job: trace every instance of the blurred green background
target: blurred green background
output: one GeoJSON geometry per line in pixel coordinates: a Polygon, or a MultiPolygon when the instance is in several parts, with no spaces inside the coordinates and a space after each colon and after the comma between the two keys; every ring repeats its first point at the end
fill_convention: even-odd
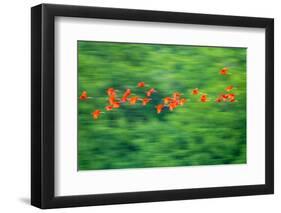
{"type": "Polygon", "coordinates": [[[237,164],[246,163],[246,48],[227,48],[195,46],[121,43],[85,41],[78,41],[78,96],[85,90],[91,98],[84,101],[78,100],[78,170],[160,167],[227,164],[237,164]],[[117,96],[121,96],[127,88],[131,88],[134,93],[144,98],[146,91],[152,87],[159,91],[152,96],[153,101],[142,107],[140,102],[136,105],[123,104],[120,108],[107,113],[104,107],[108,105],[106,89],[110,87],[117,89],[117,96]],[[176,91],[180,91],[189,101],[182,107],[178,107],[172,112],[165,110],[160,114],[156,113],[155,107],[164,97],[172,95],[176,91]],[[230,85],[234,86],[233,92],[237,97],[237,102],[231,103],[216,103],[215,98],[222,93],[225,93],[225,88],[230,85]],[[195,87],[207,94],[211,101],[205,103],[200,102],[200,96],[194,96],[190,93],[195,87]],[[97,120],[93,120],[91,113],[98,108],[104,112],[97,120]],[[229,67],[229,74],[225,76],[218,74],[223,67],[229,67]],[[143,81],[150,87],[136,88],[137,83],[143,81]]]}

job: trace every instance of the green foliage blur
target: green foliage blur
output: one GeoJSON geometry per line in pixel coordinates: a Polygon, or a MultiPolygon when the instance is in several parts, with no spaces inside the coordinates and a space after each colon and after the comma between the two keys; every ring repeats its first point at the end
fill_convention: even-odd
{"type": "Polygon", "coordinates": [[[194,46],[122,43],[83,41],[78,41],[78,96],[85,90],[91,98],[87,100],[78,100],[78,164],[79,170],[161,167],[228,164],[239,164],[246,163],[246,48],[229,48],[194,46]],[[153,94],[151,103],[143,107],[139,101],[136,105],[123,104],[120,108],[107,112],[104,107],[108,104],[106,90],[111,87],[117,90],[117,96],[121,97],[126,89],[130,88],[134,94],[144,97],[147,90],[154,87],[158,92],[153,94]],[[171,96],[176,90],[189,100],[186,104],[177,108],[171,112],[166,109],[160,114],[156,113],[155,105],[159,104],[164,97],[171,96]],[[226,93],[225,88],[231,84],[235,87],[231,93],[235,93],[237,102],[216,103],[215,99],[222,93],[226,93]],[[200,102],[200,97],[190,94],[195,87],[208,95],[209,101],[205,103],[200,102]],[[94,120],[91,114],[96,108],[104,112],[98,119],[94,120]],[[229,73],[225,76],[218,74],[223,67],[229,67],[229,73]],[[137,88],[137,83],[143,81],[150,86],[143,88],[137,88]]]}

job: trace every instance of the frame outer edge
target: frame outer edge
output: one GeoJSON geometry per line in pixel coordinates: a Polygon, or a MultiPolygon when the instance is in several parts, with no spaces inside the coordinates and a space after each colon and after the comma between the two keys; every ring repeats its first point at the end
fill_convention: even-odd
{"type": "Polygon", "coordinates": [[[41,172],[42,168],[41,161],[42,157],[41,148],[41,132],[42,128],[41,121],[42,123],[41,114],[41,95],[42,81],[41,83],[42,71],[41,67],[42,61],[42,23],[42,7],[43,6],[39,5],[31,8],[31,205],[41,208],[42,202],[42,177],[41,172]]]}
{"type": "Polygon", "coordinates": [[[266,183],[269,193],[274,194],[274,19],[268,19],[266,27],[266,64],[266,93],[266,136],[265,141],[266,139],[266,183]]]}

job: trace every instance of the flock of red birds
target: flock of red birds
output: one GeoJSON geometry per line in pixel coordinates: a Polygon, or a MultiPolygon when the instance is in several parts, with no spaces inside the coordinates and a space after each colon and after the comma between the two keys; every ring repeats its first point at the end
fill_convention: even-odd
{"type": "MultiPolygon", "coordinates": [[[[110,111],[121,107],[121,105],[127,102],[131,105],[135,105],[137,102],[141,102],[142,106],[146,105],[152,100],[151,95],[157,92],[153,87],[145,92],[146,96],[142,98],[132,94],[131,89],[127,89],[123,94],[121,98],[117,98],[117,91],[113,88],[107,88],[108,101],[108,105],[104,107],[106,111],[110,111]]],[[[155,106],[157,114],[160,114],[163,110],[165,106],[172,112],[176,107],[184,105],[187,101],[187,99],[182,97],[182,94],[178,92],[174,92],[171,97],[164,97],[163,102],[155,106]]],[[[214,101],[218,103],[223,102],[236,102],[235,94],[228,92],[232,91],[233,87],[232,84],[224,89],[229,93],[220,94],[214,101]]],[[[206,94],[202,93],[198,88],[194,88],[191,93],[195,96],[200,96],[200,102],[206,102],[211,101],[206,94]]],[[[98,119],[103,112],[99,109],[92,112],[93,119],[98,119]]],[[[90,98],[85,90],[80,96],[80,100],[84,101],[90,98]]],[[[218,72],[223,76],[228,75],[228,68],[225,67],[218,72]]],[[[138,88],[145,88],[146,86],[145,82],[139,82],[137,85],[138,88]]]]}

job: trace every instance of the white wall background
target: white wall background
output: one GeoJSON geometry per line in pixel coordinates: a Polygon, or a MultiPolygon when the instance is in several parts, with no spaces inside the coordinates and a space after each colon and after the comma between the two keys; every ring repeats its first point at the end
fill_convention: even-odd
{"type": "MultiPolygon", "coordinates": [[[[21,0],[1,1],[0,22],[1,29],[0,34],[0,92],[1,96],[0,109],[0,124],[1,128],[0,137],[0,212],[39,212],[42,211],[29,205],[30,187],[30,7],[43,2],[36,0],[22,1],[21,0]]],[[[121,0],[117,1],[111,0],[104,1],[100,0],[55,0],[51,1],[45,0],[44,3],[75,4],[94,6],[117,7],[140,9],[160,10],[217,14],[269,17],[275,18],[275,108],[275,173],[275,195],[241,197],[179,201],[138,204],[114,205],[109,206],[74,208],[50,210],[48,212],[120,212],[124,213],[139,212],[212,212],[220,213],[245,212],[280,212],[281,208],[281,147],[280,143],[281,135],[279,128],[281,128],[281,99],[280,95],[281,87],[281,75],[278,71],[281,67],[280,59],[281,51],[280,41],[281,35],[281,18],[279,0],[254,1],[238,0],[233,1],[219,0],[204,1],[200,0],[189,1],[185,0],[153,0],[121,0]]]]}

